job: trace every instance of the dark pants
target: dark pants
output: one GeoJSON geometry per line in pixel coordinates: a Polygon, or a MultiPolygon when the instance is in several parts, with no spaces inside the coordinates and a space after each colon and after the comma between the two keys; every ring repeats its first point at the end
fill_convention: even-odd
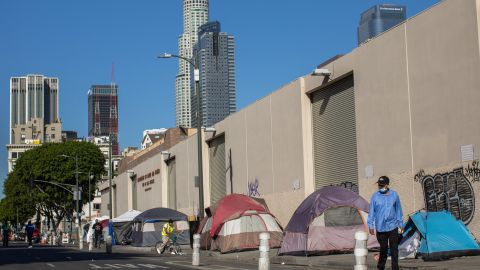
{"type": "Polygon", "coordinates": [[[3,235],[3,245],[4,247],[8,247],[9,237],[9,232],[7,231],[8,232],[4,232],[3,235]]]}
{"type": "Polygon", "coordinates": [[[94,247],[96,248],[100,246],[100,243],[99,242],[101,234],[99,233],[97,234],[96,232],[94,235],[94,247]]]}
{"type": "Polygon", "coordinates": [[[33,232],[32,234],[28,233],[27,235],[28,243],[29,246],[32,246],[32,244],[33,232]]]}
{"type": "Polygon", "coordinates": [[[379,260],[376,268],[381,270],[385,269],[385,265],[387,260],[389,246],[390,248],[391,256],[392,270],[399,270],[398,261],[398,231],[396,227],[394,230],[386,232],[377,232],[376,236],[378,241],[380,245],[380,255],[379,260]]]}

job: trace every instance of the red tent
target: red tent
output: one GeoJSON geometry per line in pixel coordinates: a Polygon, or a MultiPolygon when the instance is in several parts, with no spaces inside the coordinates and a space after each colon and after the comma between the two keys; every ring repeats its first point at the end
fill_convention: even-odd
{"type": "Polygon", "coordinates": [[[213,237],[218,234],[220,230],[222,225],[227,221],[240,217],[245,211],[252,210],[260,212],[268,212],[265,206],[249,197],[244,195],[238,194],[231,194],[223,198],[218,202],[218,206],[215,211],[215,215],[213,216],[213,220],[210,231],[210,236],[213,237]]]}
{"type": "Polygon", "coordinates": [[[254,198],[238,194],[234,194],[226,196],[214,205],[206,209],[208,216],[202,220],[197,232],[201,235],[200,245],[202,249],[218,250],[222,253],[252,249],[257,249],[259,245],[259,234],[263,232],[269,232],[271,236],[270,241],[270,247],[279,247],[281,243],[283,232],[281,227],[275,217],[270,213],[266,204],[262,199],[254,198]]]}

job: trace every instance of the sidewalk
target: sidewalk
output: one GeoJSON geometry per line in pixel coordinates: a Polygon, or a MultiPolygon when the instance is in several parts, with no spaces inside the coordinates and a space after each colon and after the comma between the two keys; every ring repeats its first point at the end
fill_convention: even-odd
{"type": "MultiPolygon", "coordinates": [[[[270,252],[270,260],[272,264],[318,267],[322,269],[353,269],[355,262],[354,254],[344,254],[317,256],[306,257],[298,256],[276,256],[278,249],[272,249],[270,252]]],[[[480,269],[480,256],[454,258],[450,260],[433,262],[425,262],[421,259],[410,259],[400,260],[400,269],[423,270],[453,270],[480,269]]],[[[227,254],[221,254],[217,252],[201,250],[201,256],[206,256],[213,257],[220,260],[224,260],[233,261],[237,260],[242,261],[258,261],[259,254],[258,250],[247,251],[227,254]]],[[[369,253],[367,261],[368,269],[376,269],[376,263],[373,258],[373,253],[369,253]]],[[[390,259],[387,263],[387,269],[390,269],[390,259]]]]}
{"type": "MultiPolygon", "coordinates": [[[[321,269],[345,269],[352,270],[355,263],[354,254],[344,254],[304,257],[302,256],[277,256],[278,249],[272,249],[270,252],[270,263],[276,264],[302,266],[317,267],[321,269]]],[[[461,270],[480,269],[480,256],[467,257],[455,258],[445,261],[425,262],[421,259],[410,259],[400,260],[400,269],[417,270],[461,270]]],[[[223,261],[227,261],[258,262],[259,251],[255,250],[222,254],[218,252],[206,250],[200,250],[200,256],[223,261]]],[[[124,252],[154,253],[153,247],[115,246],[113,252],[117,251],[124,252]]],[[[376,263],[373,258],[373,252],[370,252],[367,261],[368,269],[376,269],[376,263]]],[[[181,246],[186,256],[191,256],[192,252],[189,246],[181,246]]],[[[388,260],[386,269],[390,269],[390,260],[388,260]]]]}

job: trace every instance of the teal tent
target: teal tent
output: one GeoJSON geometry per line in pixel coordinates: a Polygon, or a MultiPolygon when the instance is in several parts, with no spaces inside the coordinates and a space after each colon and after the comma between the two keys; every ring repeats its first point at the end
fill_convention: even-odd
{"type": "Polygon", "coordinates": [[[478,243],[468,229],[462,222],[458,220],[450,213],[445,210],[440,212],[418,212],[410,216],[408,221],[405,226],[403,237],[399,247],[400,254],[404,254],[409,252],[414,253],[416,252],[416,256],[420,256],[425,260],[442,260],[454,257],[480,255],[480,248],[478,243]]]}

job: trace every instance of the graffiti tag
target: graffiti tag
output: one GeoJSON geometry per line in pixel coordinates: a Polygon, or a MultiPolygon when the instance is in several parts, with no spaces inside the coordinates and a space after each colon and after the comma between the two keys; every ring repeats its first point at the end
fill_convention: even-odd
{"type": "Polygon", "coordinates": [[[475,199],[473,189],[470,183],[464,174],[463,168],[457,168],[450,172],[442,174],[429,175],[425,175],[421,181],[426,205],[427,211],[439,211],[446,210],[450,212],[458,219],[467,224],[473,219],[475,208],[475,199]]]}
{"type": "Polygon", "coordinates": [[[248,182],[248,196],[252,197],[261,196],[259,192],[259,183],[258,179],[254,179],[256,180],[252,182],[248,182]]]}
{"type": "Polygon", "coordinates": [[[473,161],[472,164],[468,164],[466,169],[465,167],[464,170],[464,176],[472,182],[480,182],[480,174],[479,161],[477,160],[475,161],[473,161]]]}
{"type": "Polygon", "coordinates": [[[422,168],[416,175],[415,173],[414,180],[416,182],[422,182],[422,181],[425,176],[425,172],[422,168]]]}
{"type": "Polygon", "coordinates": [[[359,192],[358,187],[359,186],[355,183],[348,181],[344,182],[334,185],[330,185],[333,186],[339,186],[350,190],[357,193],[359,192]]]}

